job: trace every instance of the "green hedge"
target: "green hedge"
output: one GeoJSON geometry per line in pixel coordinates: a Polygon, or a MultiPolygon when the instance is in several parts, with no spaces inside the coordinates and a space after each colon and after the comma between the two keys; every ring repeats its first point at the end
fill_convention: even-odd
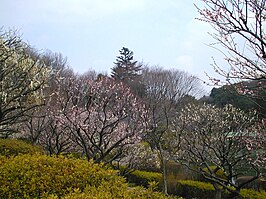
{"type": "Polygon", "coordinates": [[[0,155],[7,156],[15,156],[21,154],[33,154],[40,153],[44,154],[44,152],[40,147],[29,144],[24,141],[20,140],[12,139],[0,139],[0,155]]]}
{"type": "MultiPolygon", "coordinates": [[[[159,192],[155,192],[151,189],[146,189],[139,187],[128,188],[126,184],[121,185],[123,186],[115,187],[111,187],[111,189],[109,183],[105,183],[98,187],[90,187],[85,190],[81,192],[77,190],[76,191],[65,196],[63,199],[115,199],[168,199],[172,198],[171,199],[175,198],[178,199],[177,197],[168,197],[163,194],[159,192]]],[[[58,199],[58,197],[56,196],[51,196],[47,198],[50,199],[58,199]]]]}
{"type": "Polygon", "coordinates": [[[258,191],[260,192],[250,189],[242,189],[240,192],[241,197],[245,199],[265,199],[266,197],[266,192],[264,191],[258,191]]]}
{"type": "Polygon", "coordinates": [[[154,181],[160,184],[158,185],[161,186],[162,180],[162,174],[157,172],[152,172],[136,170],[132,172],[131,173],[126,175],[126,177],[129,183],[133,183],[139,186],[142,186],[147,188],[149,185],[149,183],[154,181]]]}
{"type": "MultiPolygon", "coordinates": [[[[177,187],[177,191],[179,195],[187,199],[198,198],[203,198],[210,199],[215,198],[215,190],[212,184],[204,182],[188,180],[179,180],[178,183],[177,187]]],[[[266,197],[266,193],[265,191],[261,191],[259,192],[254,190],[248,189],[242,189],[240,192],[240,196],[237,198],[252,199],[265,199],[266,197]]],[[[227,191],[223,191],[222,194],[222,198],[225,198],[229,196],[229,194],[227,191]]]]}
{"type": "Polygon", "coordinates": [[[39,198],[42,196],[52,194],[59,196],[59,197],[69,193],[76,189],[82,191],[88,186],[98,187],[107,182],[111,189],[124,185],[125,179],[121,177],[117,176],[117,172],[113,170],[106,170],[102,165],[94,164],[93,162],[89,162],[85,160],[71,159],[62,156],[56,157],[52,157],[44,155],[28,155],[20,155],[8,158],[9,157],[0,156],[0,198],[39,198]]]}
{"type": "Polygon", "coordinates": [[[202,182],[189,180],[179,180],[177,186],[177,191],[175,192],[179,193],[179,195],[186,198],[186,199],[199,198],[206,198],[212,199],[210,198],[215,198],[215,190],[213,186],[209,183],[202,182]]]}
{"type": "Polygon", "coordinates": [[[146,189],[139,187],[128,187],[127,183],[125,183],[125,179],[117,175],[116,171],[107,169],[100,164],[95,164],[91,161],[81,160],[72,158],[72,160],[63,156],[53,157],[42,155],[33,155],[27,154],[10,157],[0,156],[0,198],[10,198],[15,199],[22,198],[43,198],[56,199],[60,198],[71,199],[88,199],[93,198],[98,199],[127,198],[138,198],[143,199],[148,198],[153,199],[166,199],[169,198],[161,193],[154,192],[152,188],[146,189]]]}

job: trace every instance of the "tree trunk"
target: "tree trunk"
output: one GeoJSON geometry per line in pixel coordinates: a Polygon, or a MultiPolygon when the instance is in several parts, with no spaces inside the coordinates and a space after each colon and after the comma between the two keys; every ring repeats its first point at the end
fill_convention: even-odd
{"type": "Polygon", "coordinates": [[[159,143],[159,151],[161,162],[161,166],[163,178],[163,190],[164,194],[168,195],[167,184],[166,168],[166,161],[163,155],[163,151],[161,146],[159,143]]]}
{"type": "Polygon", "coordinates": [[[164,158],[163,159],[163,166],[162,164],[163,170],[163,184],[164,188],[163,189],[165,194],[167,195],[168,194],[167,183],[166,168],[166,162],[164,158]]]}
{"type": "Polygon", "coordinates": [[[220,188],[216,189],[215,190],[215,199],[222,199],[222,189],[218,189],[220,188]]]}
{"type": "Polygon", "coordinates": [[[213,185],[215,189],[215,199],[222,199],[222,190],[219,186],[218,184],[214,183],[213,185]]]}

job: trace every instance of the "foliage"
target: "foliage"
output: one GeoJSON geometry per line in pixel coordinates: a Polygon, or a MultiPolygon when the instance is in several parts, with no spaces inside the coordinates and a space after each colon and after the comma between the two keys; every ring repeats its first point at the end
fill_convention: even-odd
{"type": "Polygon", "coordinates": [[[0,155],[5,156],[16,156],[20,154],[37,154],[35,153],[43,154],[44,152],[40,147],[29,144],[24,141],[20,140],[10,139],[0,139],[0,155]]]}
{"type": "Polygon", "coordinates": [[[69,159],[63,156],[53,157],[42,155],[30,155],[21,155],[7,159],[7,157],[1,157],[0,171],[1,169],[0,178],[0,198],[38,198],[44,195],[54,194],[60,197],[73,191],[76,189],[82,191],[88,186],[98,187],[107,183],[110,188],[111,189],[122,186],[125,180],[117,175],[115,170],[105,170],[102,165],[95,164],[91,161],[73,159],[69,159]]]}
{"type": "Polygon", "coordinates": [[[120,50],[119,51],[120,55],[116,57],[116,62],[114,62],[115,66],[112,69],[111,76],[114,80],[118,82],[122,82],[131,89],[133,93],[141,97],[144,93],[144,86],[140,81],[142,74],[142,64],[136,61],[134,61],[134,56],[133,58],[134,53],[127,48],[124,47],[120,50]]]}
{"type": "Polygon", "coordinates": [[[128,174],[127,175],[126,177],[129,183],[135,183],[137,185],[141,186],[148,187],[149,183],[153,181],[157,182],[158,183],[162,183],[162,174],[157,172],[152,172],[137,170],[134,171],[128,174]]]}
{"type": "MultiPolygon", "coordinates": [[[[149,189],[145,189],[140,187],[136,187],[128,188],[125,183],[118,187],[111,187],[106,183],[102,183],[104,184],[98,187],[90,187],[86,189],[82,192],[77,191],[69,194],[62,198],[65,199],[89,199],[93,198],[98,199],[111,199],[116,198],[127,199],[132,198],[132,199],[136,198],[141,199],[160,199],[175,198],[173,197],[168,197],[161,193],[157,192],[156,192],[150,188],[149,189]]],[[[57,199],[59,198],[55,196],[51,196],[47,198],[50,199],[57,199]]]]}
{"type": "Polygon", "coordinates": [[[112,68],[112,73],[111,77],[119,81],[124,81],[125,83],[129,83],[132,81],[133,81],[140,76],[141,66],[136,63],[138,62],[133,60],[133,55],[134,53],[127,48],[123,47],[120,51],[119,49],[120,56],[117,57],[114,68],[112,68]]]}
{"type": "Polygon", "coordinates": [[[194,198],[215,198],[215,190],[212,184],[203,182],[187,180],[182,180],[178,181],[176,193],[179,193],[179,195],[187,199],[194,198]]]}
{"type": "MultiPolygon", "coordinates": [[[[178,182],[177,191],[180,195],[181,196],[187,198],[187,199],[192,198],[211,198],[209,199],[215,198],[215,190],[212,184],[204,182],[187,180],[181,180],[179,181],[178,182]]],[[[240,191],[240,195],[236,198],[256,199],[264,199],[266,196],[266,192],[264,191],[260,191],[260,192],[250,189],[243,189],[240,191]]],[[[223,190],[222,194],[223,198],[225,198],[229,196],[228,192],[223,190]]]]}
{"type": "Polygon", "coordinates": [[[245,199],[265,199],[266,197],[266,192],[264,191],[257,191],[250,189],[242,189],[240,192],[240,196],[245,199]]]}
{"type": "Polygon", "coordinates": [[[220,88],[213,88],[210,95],[211,99],[211,102],[215,105],[216,105],[220,107],[224,107],[226,104],[230,104],[238,108],[240,108],[243,110],[247,111],[253,108],[253,109],[257,107],[256,106],[255,102],[253,102],[246,96],[241,95],[237,92],[233,86],[224,86],[220,88]]]}
{"type": "MultiPolygon", "coordinates": [[[[65,199],[72,198],[107,198],[105,199],[114,198],[152,198],[164,199],[162,198],[169,198],[161,193],[159,193],[154,191],[154,186],[147,189],[136,187],[128,188],[124,178],[119,177],[115,171],[111,170],[106,170],[102,165],[94,164],[92,161],[88,162],[84,160],[70,159],[62,156],[52,157],[41,155],[21,155],[9,158],[1,156],[0,159],[0,167],[1,171],[0,178],[0,198],[48,198],[52,199],[65,198],[65,199]]],[[[147,181],[158,180],[161,174],[154,174],[146,172],[137,172],[139,176],[149,176],[147,181]]]]}
{"type": "MultiPolygon", "coordinates": [[[[248,81],[246,82],[241,82],[237,84],[230,85],[226,85],[219,88],[213,88],[211,91],[210,97],[206,100],[207,102],[215,105],[220,107],[224,107],[225,105],[230,104],[247,112],[251,110],[251,109],[256,110],[261,117],[265,117],[266,112],[265,107],[265,101],[261,99],[266,98],[266,94],[264,90],[263,89],[259,91],[258,90],[258,81],[248,81]],[[243,88],[246,90],[244,94],[242,91],[240,95],[239,91],[240,92],[237,88],[241,89],[243,88]],[[254,96],[259,96],[257,95],[261,96],[259,98],[255,97],[254,99],[254,96]],[[255,93],[258,92],[260,93],[255,93]]],[[[260,85],[262,85],[266,83],[266,81],[260,81],[260,85]]]]}
{"type": "Polygon", "coordinates": [[[10,31],[9,33],[4,33],[0,32],[0,137],[7,137],[17,131],[14,125],[18,124],[25,120],[25,118],[31,109],[44,103],[44,96],[42,92],[46,85],[50,70],[50,69],[39,60],[33,60],[27,53],[28,46],[14,33],[10,31]]]}

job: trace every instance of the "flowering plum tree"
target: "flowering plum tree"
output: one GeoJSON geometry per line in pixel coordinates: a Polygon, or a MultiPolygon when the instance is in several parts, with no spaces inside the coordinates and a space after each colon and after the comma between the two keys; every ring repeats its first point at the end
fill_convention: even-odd
{"type": "Polygon", "coordinates": [[[20,126],[21,137],[25,138],[32,143],[37,144],[43,147],[50,154],[57,154],[69,152],[75,152],[75,148],[70,136],[69,130],[65,127],[59,125],[58,120],[59,116],[67,98],[63,95],[66,88],[70,88],[75,83],[77,78],[73,71],[67,67],[66,57],[65,59],[60,53],[54,53],[47,51],[43,54],[39,54],[39,52],[33,49],[28,49],[28,52],[33,59],[36,60],[38,59],[43,62],[51,66],[51,72],[48,79],[47,84],[48,86],[42,91],[45,96],[44,105],[39,107],[36,107],[30,111],[30,113],[24,122],[20,126]]]}
{"type": "Polygon", "coordinates": [[[120,175],[121,173],[124,177],[125,176],[135,170],[139,170],[154,171],[158,172],[160,169],[160,160],[158,156],[158,152],[150,147],[149,143],[145,142],[140,142],[133,145],[129,145],[129,146],[124,148],[123,150],[123,154],[120,158],[116,160],[116,164],[112,166],[114,166],[114,168],[120,170],[120,175]]]}
{"type": "Polygon", "coordinates": [[[111,163],[122,155],[124,148],[140,141],[143,134],[146,130],[149,122],[147,111],[141,101],[132,94],[130,89],[123,85],[123,83],[118,83],[111,79],[103,78],[97,81],[87,81],[80,96],[74,89],[67,94],[68,98],[66,107],[62,112],[60,119],[61,126],[66,126],[70,129],[73,141],[79,146],[81,151],[85,154],[88,160],[93,158],[97,163],[102,161],[111,163]]]}
{"type": "Polygon", "coordinates": [[[200,173],[213,184],[217,192],[217,198],[221,198],[221,188],[229,191],[232,196],[238,195],[241,188],[245,185],[259,178],[263,172],[263,168],[262,164],[265,164],[265,139],[261,140],[261,133],[257,128],[253,128],[257,120],[256,113],[252,112],[248,114],[227,104],[223,109],[217,108],[211,105],[195,105],[190,104],[184,108],[177,117],[174,123],[175,131],[180,132],[182,143],[182,155],[179,154],[178,158],[182,157],[185,164],[190,168],[200,173]],[[236,184],[234,180],[238,177],[244,175],[253,175],[254,177],[240,184],[236,184]],[[223,173],[223,175],[218,175],[219,171],[223,173]]]}
{"type": "Polygon", "coordinates": [[[25,120],[25,116],[29,113],[30,110],[44,103],[43,89],[46,85],[50,69],[38,59],[36,60],[31,59],[27,52],[28,47],[15,33],[11,32],[12,33],[1,33],[0,38],[0,136],[6,137],[14,133],[16,128],[13,126],[25,120]]]}
{"type": "Polygon", "coordinates": [[[229,67],[228,68],[222,67],[215,60],[213,65],[215,72],[224,78],[210,78],[215,85],[232,84],[236,91],[240,94],[247,96],[258,104],[260,109],[265,112],[266,71],[266,34],[265,30],[266,20],[266,0],[202,0],[205,6],[201,8],[198,7],[198,11],[201,16],[199,19],[208,23],[212,26],[215,31],[212,35],[216,42],[210,45],[222,52],[229,67]],[[244,82],[248,80],[248,83],[244,82]]]}
{"type": "Polygon", "coordinates": [[[35,144],[40,146],[44,149],[51,155],[54,154],[59,155],[57,154],[72,152],[76,152],[74,143],[71,139],[71,135],[69,129],[65,126],[59,125],[58,118],[60,114],[60,110],[54,107],[50,107],[47,104],[43,107],[39,107],[32,111],[32,115],[28,119],[28,120],[24,122],[20,129],[23,133],[22,132],[22,137],[35,144]]]}
{"type": "MultiPolygon", "coordinates": [[[[197,8],[201,16],[200,20],[204,21],[212,25],[213,29],[217,32],[211,34],[217,42],[216,44],[221,45],[225,50],[219,49],[226,55],[225,59],[230,66],[229,71],[219,67],[215,62],[214,65],[215,71],[220,75],[225,77],[227,82],[231,83],[244,80],[265,80],[266,76],[266,72],[265,68],[266,60],[265,24],[266,20],[266,4],[265,0],[260,1],[256,0],[201,0],[205,3],[205,8],[197,8]]],[[[213,79],[217,83],[221,80],[213,79]]]]}

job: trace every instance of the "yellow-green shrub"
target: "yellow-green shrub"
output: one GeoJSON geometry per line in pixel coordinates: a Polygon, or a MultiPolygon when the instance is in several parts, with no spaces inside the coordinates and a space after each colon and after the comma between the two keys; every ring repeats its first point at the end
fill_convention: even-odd
{"type": "Polygon", "coordinates": [[[157,172],[149,172],[145,171],[135,170],[126,176],[129,183],[133,183],[140,186],[148,187],[149,183],[150,182],[154,181],[160,183],[162,182],[162,174],[157,172]]]}
{"type": "MultiPolygon", "coordinates": [[[[215,198],[215,190],[212,184],[210,183],[188,180],[179,180],[178,183],[177,190],[180,196],[187,198],[185,199],[196,198],[215,198]]],[[[266,198],[266,192],[264,191],[260,191],[260,192],[250,189],[241,189],[240,194],[238,197],[240,199],[240,198],[249,199],[262,199],[266,198]]],[[[222,198],[225,198],[229,196],[229,192],[227,191],[223,191],[222,194],[222,198]]]]}
{"type": "Polygon", "coordinates": [[[93,162],[89,162],[85,160],[71,159],[61,156],[57,157],[53,157],[42,155],[19,155],[11,158],[0,156],[0,198],[37,198],[49,194],[53,194],[60,197],[76,189],[83,191],[86,186],[93,186],[98,187],[107,181],[111,189],[112,188],[118,187],[125,182],[124,178],[117,176],[116,171],[104,169],[102,165],[94,164],[93,162]]]}
{"type": "Polygon", "coordinates": [[[24,141],[20,140],[12,139],[0,139],[0,155],[7,156],[15,156],[21,154],[33,154],[40,153],[44,154],[44,152],[40,147],[29,144],[24,141]]]}
{"type": "MultiPolygon", "coordinates": [[[[151,189],[145,189],[140,187],[128,188],[126,184],[124,184],[118,187],[118,186],[114,187],[110,187],[108,183],[103,183],[101,186],[97,187],[90,187],[86,188],[82,193],[78,190],[69,194],[62,198],[65,199],[93,199],[91,198],[98,199],[165,199],[170,198],[159,192],[155,192],[151,189]]],[[[57,199],[59,198],[55,196],[51,196],[47,199],[57,199]]]]}
{"type": "Polygon", "coordinates": [[[250,189],[242,189],[240,192],[241,198],[248,199],[265,199],[266,197],[266,192],[264,191],[258,191],[260,192],[250,189]]]}
{"type": "Polygon", "coordinates": [[[214,198],[214,188],[211,184],[202,182],[187,180],[180,180],[177,185],[177,191],[181,196],[189,199],[190,198],[204,198],[205,196],[209,196],[213,198],[214,198]]]}
{"type": "MultiPolygon", "coordinates": [[[[178,180],[177,191],[175,192],[178,192],[180,196],[181,196],[187,199],[194,198],[215,198],[215,190],[212,184],[204,182],[189,180],[180,180],[179,182],[178,180]]],[[[228,193],[226,192],[222,192],[222,198],[226,198],[227,195],[228,197],[228,193]]]]}

